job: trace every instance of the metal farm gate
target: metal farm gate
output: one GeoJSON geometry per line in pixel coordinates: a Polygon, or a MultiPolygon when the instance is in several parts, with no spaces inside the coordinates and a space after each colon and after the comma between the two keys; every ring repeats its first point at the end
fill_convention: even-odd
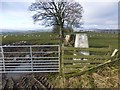
{"type": "Polygon", "coordinates": [[[60,68],[60,62],[59,58],[60,56],[60,52],[59,45],[25,45],[21,46],[0,46],[0,73],[22,73],[29,72],[27,73],[32,72],[59,72],[60,68]]]}

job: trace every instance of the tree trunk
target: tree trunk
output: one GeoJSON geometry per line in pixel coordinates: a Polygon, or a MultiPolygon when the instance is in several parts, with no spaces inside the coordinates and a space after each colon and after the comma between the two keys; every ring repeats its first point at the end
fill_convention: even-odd
{"type": "Polygon", "coordinates": [[[64,30],[62,23],[59,28],[60,30],[60,66],[61,64],[60,69],[61,67],[60,72],[61,76],[63,74],[62,69],[62,53],[63,55],[62,48],[64,36],[64,33],[63,28],[64,30]]]}
{"type": "Polygon", "coordinates": [[[60,28],[60,39],[62,43],[63,41],[64,37],[64,33],[63,29],[64,31],[63,23],[61,23],[60,28]]]}

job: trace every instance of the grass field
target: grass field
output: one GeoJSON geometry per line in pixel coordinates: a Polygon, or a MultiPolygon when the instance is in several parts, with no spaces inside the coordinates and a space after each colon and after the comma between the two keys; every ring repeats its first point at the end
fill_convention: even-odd
{"type": "MultiPolygon", "coordinates": [[[[59,44],[59,38],[58,40],[59,35],[51,33],[52,32],[38,32],[34,33],[28,33],[24,34],[20,33],[22,34],[18,33],[5,35],[2,37],[2,43],[5,44],[10,44],[15,42],[26,41],[30,44],[59,44]]],[[[88,36],[89,44],[90,47],[99,47],[97,48],[102,47],[109,47],[109,46],[113,48],[118,48],[118,34],[106,33],[99,33],[91,32],[87,32],[88,36]]]]}
{"type": "Polygon", "coordinates": [[[54,34],[50,32],[39,32],[37,33],[29,33],[23,34],[17,33],[19,34],[8,34],[8,36],[6,38],[2,37],[2,43],[5,44],[10,44],[16,42],[25,41],[30,44],[49,44],[58,43],[58,40],[54,40],[57,39],[57,36],[54,34]]]}
{"type": "Polygon", "coordinates": [[[118,48],[118,38],[119,40],[118,34],[106,33],[88,33],[89,41],[90,47],[109,47],[109,46],[113,48],[118,48]]]}

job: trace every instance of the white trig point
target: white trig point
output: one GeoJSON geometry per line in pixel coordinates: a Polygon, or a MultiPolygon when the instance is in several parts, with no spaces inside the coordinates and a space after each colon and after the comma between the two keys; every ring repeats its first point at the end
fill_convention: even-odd
{"type": "MultiPolygon", "coordinates": [[[[77,48],[89,48],[88,39],[88,38],[87,34],[83,33],[79,34],[76,34],[74,47],[77,48]]],[[[85,55],[89,55],[89,51],[80,51],[81,54],[85,55]]],[[[77,60],[79,59],[75,59],[73,60],[77,60]]],[[[87,59],[82,59],[85,60],[87,59]]],[[[79,60],[81,60],[80,58],[79,60]]]]}
{"type": "Polygon", "coordinates": [[[76,34],[75,43],[74,47],[87,48],[89,48],[88,41],[88,39],[87,34],[83,33],[85,34],[76,34]]]}

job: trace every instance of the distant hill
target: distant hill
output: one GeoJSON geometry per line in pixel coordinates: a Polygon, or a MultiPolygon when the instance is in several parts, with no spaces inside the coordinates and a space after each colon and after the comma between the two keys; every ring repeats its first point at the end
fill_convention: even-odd
{"type": "Polygon", "coordinates": [[[48,32],[52,30],[48,29],[39,29],[27,30],[19,30],[15,29],[17,30],[9,29],[0,29],[0,32],[5,33],[9,33],[13,32],[11,33],[20,32],[28,32],[26,33],[31,32],[29,33],[34,32],[43,32],[46,31],[44,32],[48,31],[48,32]]]}
{"type": "Polygon", "coordinates": [[[101,32],[112,33],[120,33],[119,29],[97,29],[93,31],[97,32],[101,32]]]}
{"type": "MultiPolygon", "coordinates": [[[[20,30],[6,29],[0,29],[0,33],[26,33],[39,32],[49,32],[53,30],[51,29],[40,29],[26,30],[20,30]]],[[[77,29],[74,31],[86,31],[99,32],[97,33],[101,32],[112,33],[120,33],[120,30],[118,29],[98,29],[92,28],[94,29],[90,28],[92,29],[77,29]]]]}
{"type": "Polygon", "coordinates": [[[118,29],[99,29],[92,28],[88,29],[84,29],[76,30],[81,32],[84,31],[88,31],[92,32],[105,33],[103,32],[108,33],[120,33],[120,30],[118,29]]]}

